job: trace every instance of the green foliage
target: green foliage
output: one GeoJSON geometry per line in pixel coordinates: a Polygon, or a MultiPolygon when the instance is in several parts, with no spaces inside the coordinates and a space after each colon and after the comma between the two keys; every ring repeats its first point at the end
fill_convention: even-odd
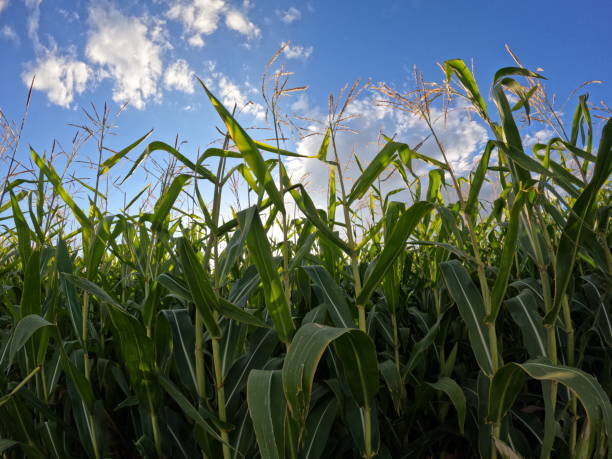
{"type": "MultiPolygon", "coordinates": [[[[206,457],[210,458],[433,457],[612,457],[612,356],[612,287],[611,224],[612,120],[599,133],[586,96],[580,97],[568,138],[555,137],[526,152],[516,112],[524,111],[526,122],[535,122],[540,109],[540,75],[518,66],[502,68],[493,78],[491,107],[465,62],[457,59],[444,63],[446,91],[469,101],[488,127],[491,138],[467,175],[458,177],[444,154],[434,159],[390,138],[349,188],[336,150],[339,127],[330,116],[317,154],[308,157],[254,140],[206,86],[205,93],[227,129],[223,148],[209,148],[195,158],[161,141],[149,142],[125,176],[127,180],[151,154],[166,155],[183,168],[164,177],[158,201],[149,210],[129,211],[147,189],[140,191],[118,216],[98,209],[101,192],[79,180],[86,192],[96,195],[86,215],[49,159],[31,150],[37,180],[18,179],[7,185],[6,202],[0,203],[6,230],[0,248],[0,457],[206,457]],[[303,185],[291,182],[280,157],[322,162],[330,168],[324,210],[303,185]],[[246,210],[227,212],[223,191],[237,173],[257,197],[246,210]],[[398,174],[406,186],[385,193],[381,184],[390,171],[398,174]],[[398,192],[407,191],[412,198],[398,203],[398,192]],[[427,180],[426,196],[421,196],[421,180],[427,180]],[[427,171],[418,177],[416,161],[427,171]],[[217,172],[207,169],[216,160],[217,172]]],[[[98,163],[98,177],[118,169],[150,133],[98,163]]]]}

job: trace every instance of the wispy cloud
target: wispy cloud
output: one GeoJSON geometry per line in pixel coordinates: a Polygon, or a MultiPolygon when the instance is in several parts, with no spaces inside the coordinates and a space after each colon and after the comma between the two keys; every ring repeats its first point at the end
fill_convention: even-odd
{"type": "Polygon", "coordinates": [[[164,84],[166,88],[173,89],[189,93],[194,93],[194,73],[185,59],[179,59],[169,66],[168,66],[164,74],[164,84]]]}
{"type": "Polygon", "coordinates": [[[277,11],[277,14],[283,23],[290,24],[300,19],[302,14],[300,10],[293,6],[288,9],[283,11],[277,11]]]}
{"type": "Polygon", "coordinates": [[[0,30],[0,35],[5,38],[15,43],[15,44],[19,44],[20,43],[20,39],[14,28],[9,25],[4,25],[0,30]]]}
{"type": "Polygon", "coordinates": [[[167,18],[181,22],[188,37],[187,41],[191,46],[200,47],[205,45],[204,36],[210,35],[216,32],[222,19],[225,19],[225,23],[228,28],[238,32],[250,39],[256,38],[261,35],[261,30],[247,17],[248,2],[242,11],[232,6],[224,0],[171,0],[170,7],[166,13],[167,18]]]}
{"type": "Polygon", "coordinates": [[[80,16],[78,12],[74,10],[69,10],[61,8],[60,7],[57,11],[67,22],[72,23],[79,20],[80,16]]]}
{"type": "Polygon", "coordinates": [[[100,67],[99,78],[110,78],[114,81],[113,100],[120,104],[126,102],[138,109],[143,109],[149,100],[159,100],[161,96],[158,81],[162,72],[161,52],[166,45],[163,41],[163,34],[158,29],[159,21],[151,26],[142,18],[125,16],[111,3],[94,4],[89,10],[89,21],[91,26],[86,46],[86,55],[89,60],[100,67]]]}
{"type": "Polygon", "coordinates": [[[305,60],[309,58],[314,50],[313,46],[306,47],[297,45],[293,46],[286,42],[282,42],[280,47],[284,47],[284,54],[287,59],[300,59],[305,60]]]}
{"type": "Polygon", "coordinates": [[[532,147],[537,143],[544,143],[554,136],[554,132],[550,129],[546,128],[534,132],[525,134],[522,140],[523,142],[523,146],[528,148],[532,147]]]}
{"type": "Polygon", "coordinates": [[[22,74],[22,81],[28,87],[35,75],[34,86],[32,88],[45,92],[50,102],[64,107],[68,107],[72,104],[75,94],[81,94],[85,89],[92,76],[92,72],[87,64],[77,59],[71,54],[61,55],[57,50],[47,51],[44,56],[39,57],[34,63],[30,63],[26,65],[26,70],[22,74]]]}
{"type": "MultiPolygon", "coordinates": [[[[336,145],[345,178],[348,186],[361,174],[354,158],[355,154],[364,166],[368,164],[384,144],[381,132],[413,147],[427,137],[429,133],[426,123],[415,115],[398,111],[394,111],[378,106],[374,96],[364,96],[353,102],[346,115],[356,116],[350,122],[350,126],[356,133],[339,133],[336,141],[336,145]]],[[[433,125],[454,170],[460,174],[468,173],[475,165],[474,157],[482,148],[487,138],[486,129],[479,123],[471,119],[465,111],[457,110],[450,110],[445,120],[442,112],[432,108],[433,125]]],[[[291,158],[286,162],[293,181],[305,183],[319,206],[325,204],[328,176],[328,166],[320,161],[301,158],[291,158]]],[[[323,119],[325,115],[319,107],[311,107],[306,96],[302,96],[290,107],[305,118],[314,119],[323,119]]],[[[321,136],[313,135],[306,137],[297,143],[296,151],[303,155],[316,155],[322,140],[321,136]]],[[[434,141],[429,138],[418,151],[440,161],[441,155],[434,141]]],[[[405,186],[399,176],[395,173],[382,184],[383,192],[405,186]]],[[[428,165],[415,163],[413,169],[417,174],[426,175],[428,165]]],[[[314,124],[306,127],[312,132],[322,131],[321,127],[314,124]]],[[[399,199],[408,198],[405,192],[399,199]]]]}
{"type": "MultiPolygon", "coordinates": [[[[29,86],[34,78],[33,88],[46,93],[48,100],[52,103],[69,108],[73,102],[76,95],[83,93],[86,89],[89,82],[93,80],[93,71],[88,64],[77,58],[76,48],[72,47],[62,51],[51,37],[48,45],[44,45],[39,38],[40,10],[41,0],[25,0],[25,5],[28,10],[27,27],[27,34],[32,43],[33,48],[36,55],[36,59],[25,64],[21,77],[24,85],[29,86]]],[[[3,36],[18,38],[14,30],[4,27],[2,31],[3,36]]]]}
{"type": "Polygon", "coordinates": [[[259,94],[256,88],[247,83],[240,85],[223,73],[217,70],[216,63],[212,61],[207,61],[207,78],[205,78],[205,82],[208,87],[215,92],[225,106],[230,112],[235,103],[237,109],[237,113],[247,114],[259,121],[265,120],[265,108],[260,104],[252,101],[251,97],[259,94]]]}
{"type": "Polygon", "coordinates": [[[38,34],[39,25],[40,19],[40,5],[42,2],[42,0],[25,0],[25,3],[28,10],[27,26],[27,30],[28,36],[32,42],[33,48],[36,53],[42,53],[44,50],[44,48],[40,41],[38,34]]]}
{"type": "Polygon", "coordinates": [[[247,18],[245,14],[244,14],[238,10],[229,10],[226,15],[225,20],[227,27],[240,33],[250,38],[255,38],[260,36],[261,32],[259,28],[247,18]]]}
{"type": "Polygon", "coordinates": [[[0,0],[0,14],[8,5],[8,0],[0,0]]]}

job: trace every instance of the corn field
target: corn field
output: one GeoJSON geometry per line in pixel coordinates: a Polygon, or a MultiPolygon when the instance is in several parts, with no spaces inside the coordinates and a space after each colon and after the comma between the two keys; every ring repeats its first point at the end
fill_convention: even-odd
{"type": "MultiPolygon", "coordinates": [[[[380,150],[353,181],[346,180],[336,143],[356,87],[331,102],[317,155],[302,160],[324,162],[329,172],[326,208],[318,208],[306,188],[289,177],[283,160],[304,155],[280,148],[279,142],[257,142],[201,81],[201,97],[210,101],[222,121],[224,144],[196,154],[178,152],[178,147],[143,136],[123,150],[109,153],[101,148],[87,211],[73,197],[63,176],[46,156],[30,148],[34,179],[11,178],[4,184],[2,202],[0,334],[0,456],[8,458],[292,458],[612,458],[612,236],[611,225],[612,121],[601,115],[598,129],[586,96],[580,97],[570,126],[564,126],[543,93],[540,75],[519,65],[498,70],[484,93],[463,60],[445,61],[443,82],[434,86],[417,79],[417,91],[404,95],[383,84],[375,89],[388,109],[409,110],[424,119],[439,150],[438,160],[395,138],[386,138],[380,150]],[[153,206],[136,211],[141,192],[117,214],[103,210],[100,185],[106,173],[137,153],[127,179],[150,155],[171,158],[179,172],[167,175],[153,206]],[[487,126],[490,138],[468,174],[456,174],[435,129],[430,106],[459,100],[487,126]],[[223,197],[235,175],[245,182],[255,198],[246,209],[225,209],[223,197]],[[536,119],[555,126],[555,137],[526,149],[520,127],[536,119]],[[391,172],[402,178],[403,188],[386,192],[380,181],[391,172]],[[409,192],[411,200],[393,200],[398,191],[409,192]],[[428,170],[423,178],[415,173],[417,165],[428,170]],[[495,183],[493,198],[482,196],[495,183]]],[[[293,91],[280,82],[269,100],[275,130],[281,123],[274,108],[280,97],[293,91]]]]}

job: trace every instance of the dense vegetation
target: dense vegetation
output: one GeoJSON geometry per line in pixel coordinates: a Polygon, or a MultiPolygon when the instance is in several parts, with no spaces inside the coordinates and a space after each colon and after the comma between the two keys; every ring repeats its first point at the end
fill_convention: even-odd
{"type": "MultiPolygon", "coordinates": [[[[539,84],[540,75],[520,67],[503,68],[494,75],[489,105],[462,60],[446,61],[444,85],[427,85],[417,78],[417,90],[405,96],[385,86],[377,88],[389,105],[417,113],[428,123],[442,159],[430,158],[400,140],[390,139],[354,182],[345,181],[336,143],[356,88],[332,102],[316,160],[329,164],[328,206],[318,210],[305,188],[290,181],[281,157],[299,155],[252,139],[222,104],[202,85],[226,128],[225,143],[192,157],[161,141],[150,142],[127,176],[151,154],[170,157],[182,170],[168,172],[153,210],[131,211],[140,194],[115,215],[101,209],[100,179],[148,141],[147,135],[123,150],[109,155],[101,148],[94,186],[89,186],[90,210],[82,210],[49,160],[30,150],[37,168],[35,181],[16,178],[4,186],[4,229],[0,257],[0,453],[7,457],[206,457],[210,458],[427,457],[612,457],[611,359],[612,233],[610,229],[612,153],[612,120],[596,133],[586,96],[581,96],[567,134],[539,84]],[[456,175],[433,126],[430,105],[451,99],[464,99],[489,128],[491,138],[468,176],[456,175]],[[254,206],[229,215],[220,204],[235,174],[241,175],[257,198],[254,206]],[[550,123],[559,135],[526,151],[522,146],[519,117],[550,123]],[[412,200],[394,201],[397,190],[383,191],[381,179],[392,171],[403,179],[412,200]],[[489,182],[497,182],[497,195],[488,203],[478,198],[489,182]],[[428,167],[426,178],[414,174],[417,163],[428,167]]],[[[277,100],[290,90],[280,74],[268,100],[275,129],[281,124],[277,100]]]]}

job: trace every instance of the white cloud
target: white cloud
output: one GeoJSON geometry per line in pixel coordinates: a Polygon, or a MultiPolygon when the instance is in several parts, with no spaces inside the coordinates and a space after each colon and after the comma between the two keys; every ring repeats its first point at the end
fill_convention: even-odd
{"type": "Polygon", "coordinates": [[[260,36],[261,32],[259,28],[254,24],[241,12],[237,10],[230,10],[226,15],[225,20],[227,27],[240,33],[250,38],[255,38],[260,36]]]}
{"type": "Polygon", "coordinates": [[[294,7],[290,7],[288,10],[284,11],[277,11],[277,15],[280,17],[281,21],[287,24],[293,23],[301,18],[301,11],[294,7]]]}
{"type": "MultiPolygon", "coordinates": [[[[224,0],[171,0],[171,6],[165,15],[170,19],[178,21],[182,23],[186,33],[189,37],[187,40],[190,45],[197,47],[203,46],[205,42],[202,35],[210,35],[217,31],[220,21],[224,18],[227,27],[244,35],[249,39],[259,37],[261,33],[260,29],[248,19],[245,12],[233,8],[224,0]]],[[[246,11],[249,6],[248,2],[242,7],[246,11]]]]}
{"type": "Polygon", "coordinates": [[[301,59],[305,60],[309,58],[315,48],[311,46],[306,47],[297,45],[292,47],[290,44],[283,42],[280,46],[285,46],[284,51],[285,57],[289,59],[301,59]]]}
{"type": "Polygon", "coordinates": [[[192,46],[197,47],[203,47],[205,43],[201,35],[194,35],[188,39],[188,43],[192,46]]]}
{"type": "MultiPolygon", "coordinates": [[[[42,45],[39,37],[40,7],[42,0],[25,0],[25,5],[28,10],[27,27],[27,34],[31,41],[36,55],[36,60],[25,65],[25,69],[21,76],[23,82],[28,88],[34,78],[34,89],[45,92],[50,102],[65,107],[70,107],[75,96],[84,92],[89,82],[93,80],[93,72],[90,66],[76,57],[76,53],[73,47],[64,52],[59,49],[53,38],[49,38],[49,46],[42,45]]],[[[12,28],[5,26],[2,30],[2,35],[17,41],[20,39],[12,28]]]]}
{"type": "Polygon", "coordinates": [[[231,111],[235,103],[237,113],[247,114],[253,117],[259,121],[264,121],[266,113],[264,107],[260,104],[252,101],[248,94],[257,95],[258,91],[251,85],[247,83],[241,86],[222,73],[216,70],[216,64],[211,61],[207,61],[207,69],[209,77],[204,80],[206,84],[215,94],[221,101],[226,108],[231,111]]]}
{"type": "Polygon", "coordinates": [[[79,20],[80,16],[78,12],[74,10],[69,10],[61,8],[60,7],[57,11],[67,22],[72,23],[79,20]]]}
{"type": "Polygon", "coordinates": [[[27,29],[28,35],[31,41],[32,41],[33,47],[36,53],[40,53],[44,52],[44,48],[40,42],[38,35],[38,31],[40,19],[40,5],[43,0],[25,0],[25,4],[29,11],[29,15],[27,21],[27,29]]]}
{"type": "Polygon", "coordinates": [[[524,148],[528,148],[532,147],[537,143],[545,143],[552,138],[555,134],[551,129],[545,128],[534,132],[525,134],[522,139],[524,148]]]}
{"type": "MultiPolygon", "coordinates": [[[[430,134],[425,122],[414,115],[377,106],[373,96],[365,96],[355,101],[349,109],[349,114],[358,116],[349,122],[351,127],[356,130],[357,134],[340,132],[335,140],[348,189],[360,174],[359,169],[353,157],[354,152],[363,166],[368,164],[384,144],[384,139],[379,139],[379,134],[383,133],[413,147],[418,144],[430,134]]],[[[454,170],[460,174],[465,174],[476,166],[475,156],[480,154],[487,138],[487,130],[479,123],[470,119],[464,111],[450,111],[445,122],[441,112],[432,109],[432,116],[434,127],[454,170]]],[[[326,197],[329,166],[315,159],[289,158],[286,163],[293,181],[306,183],[317,205],[324,205],[326,197]]],[[[305,138],[297,143],[297,152],[304,155],[315,155],[320,147],[322,139],[321,135],[314,135],[305,138]]],[[[293,104],[292,109],[299,110],[304,117],[312,119],[324,119],[325,115],[319,109],[309,107],[307,96],[302,96],[293,104]]],[[[420,147],[419,152],[442,161],[441,155],[434,141],[430,138],[420,147]]],[[[406,186],[397,173],[382,184],[383,192],[406,186]]],[[[413,166],[415,173],[422,175],[426,173],[430,166],[415,160],[413,166]]],[[[403,192],[394,199],[408,199],[408,192],[403,192]]],[[[309,127],[313,132],[322,130],[320,126],[313,125],[309,127]]],[[[330,147],[328,158],[333,155],[330,147]]],[[[422,193],[426,190],[425,184],[422,193]]]]}
{"type": "Polygon", "coordinates": [[[194,73],[187,62],[183,59],[179,59],[166,68],[164,76],[164,83],[167,88],[174,89],[188,93],[194,93],[194,73]]]}
{"type": "Polygon", "coordinates": [[[13,27],[12,27],[8,25],[4,25],[0,30],[0,35],[5,38],[17,44],[21,43],[20,42],[19,36],[17,34],[13,27]]]}
{"type": "Polygon", "coordinates": [[[8,0],[0,0],[0,14],[8,5],[8,0]]]}
{"type": "Polygon", "coordinates": [[[64,107],[69,107],[74,98],[75,94],[81,94],[86,88],[87,83],[90,79],[92,75],[91,69],[83,62],[76,59],[71,55],[61,55],[54,51],[47,51],[43,57],[38,58],[34,64],[28,64],[26,70],[22,75],[22,80],[26,86],[29,86],[35,75],[34,89],[40,90],[46,92],[48,98],[51,102],[64,107]]]}
{"type": "Polygon", "coordinates": [[[161,51],[168,45],[161,41],[163,34],[159,33],[160,22],[155,23],[150,27],[144,19],[125,16],[112,3],[101,3],[92,6],[89,12],[89,19],[91,26],[86,46],[86,56],[92,62],[99,65],[102,69],[98,76],[102,78],[111,77],[114,81],[113,100],[119,103],[127,102],[138,109],[143,109],[149,99],[158,100],[162,97],[157,84],[162,71],[161,51]]]}

